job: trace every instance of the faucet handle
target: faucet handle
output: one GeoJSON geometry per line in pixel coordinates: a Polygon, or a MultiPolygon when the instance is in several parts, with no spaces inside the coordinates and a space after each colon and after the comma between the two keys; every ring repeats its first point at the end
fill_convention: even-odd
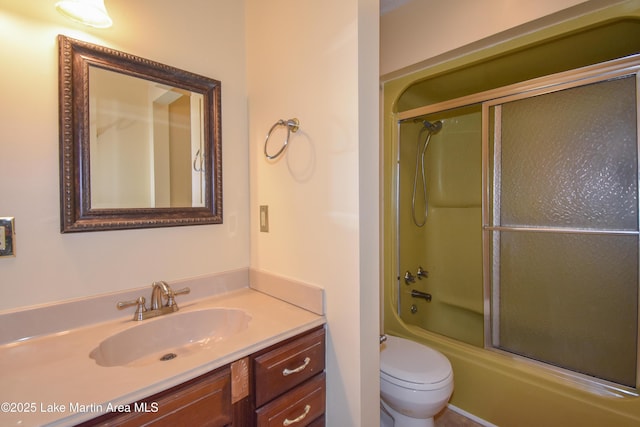
{"type": "Polygon", "coordinates": [[[185,287],[185,288],[179,290],[173,291],[173,294],[174,296],[177,295],[189,294],[190,293],[190,289],[189,287],[185,287]]]}
{"type": "Polygon", "coordinates": [[[177,295],[181,295],[190,293],[190,288],[186,287],[185,288],[174,291],[172,289],[168,295],[167,307],[175,307],[175,310],[177,310],[177,304],[175,300],[175,296],[177,295]]]}
{"type": "Polygon", "coordinates": [[[417,278],[421,280],[424,276],[424,278],[428,278],[429,277],[429,273],[420,266],[419,266],[416,274],[417,278]]]}
{"type": "Polygon", "coordinates": [[[146,300],[142,295],[138,299],[134,300],[118,302],[116,306],[119,310],[135,305],[137,306],[136,310],[134,314],[134,320],[143,320],[143,313],[147,311],[146,304],[146,300]]]}
{"type": "Polygon", "coordinates": [[[415,276],[412,275],[410,271],[406,271],[403,277],[406,285],[408,285],[415,282],[415,276]]]}

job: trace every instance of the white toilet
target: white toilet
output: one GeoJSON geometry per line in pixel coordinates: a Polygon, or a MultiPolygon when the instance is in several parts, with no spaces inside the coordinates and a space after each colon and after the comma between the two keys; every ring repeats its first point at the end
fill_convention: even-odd
{"type": "Polygon", "coordinates": [[[410,340],[388,335],[386,341],[381,344],[380,363],[381,425],[381,427],[434,427],[433,417],[445,407],[453,391],[453,374],[451,364],[443,354],[426,346],[410,340]]]}

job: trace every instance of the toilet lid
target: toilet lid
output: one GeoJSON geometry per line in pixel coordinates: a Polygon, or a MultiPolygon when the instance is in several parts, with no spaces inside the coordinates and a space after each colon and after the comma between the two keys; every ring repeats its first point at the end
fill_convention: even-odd
{"type": "Polygon", "coordinates": [[[448,380],[452,374],[452,369],[449,360],[442,354],[437,351],[419,343],[410,340],[392,336],[388,336],[386,341],[381,345],[380,362],[380,366],[381,374],[387,376],[387,379],[396,379],[407,383],[431,385],[448,380]]]}

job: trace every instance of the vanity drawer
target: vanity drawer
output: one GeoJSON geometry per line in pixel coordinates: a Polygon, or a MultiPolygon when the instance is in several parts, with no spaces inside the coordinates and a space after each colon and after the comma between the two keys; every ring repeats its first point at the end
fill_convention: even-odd
{"type": "Polygon", "coordinates": [[[274,427],[289,426],[293,427],[316,426],[324,425],[325,397],[325,374],[321,373],[310,380],[299,386],[287,394],[276,399],[256,411],[257,418],[257,427],[274,427]]]}
{"type": "Polygon", "coordinates": [[[255,406],[259,407],[296,386],[306,380],[323,371],[325,367],[325,332],[322,328],[259,356],[254,359],[255,387],[255,406]]]}

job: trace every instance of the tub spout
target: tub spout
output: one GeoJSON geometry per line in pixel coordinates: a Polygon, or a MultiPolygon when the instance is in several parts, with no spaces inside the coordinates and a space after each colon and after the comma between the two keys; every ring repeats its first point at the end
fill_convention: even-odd
{"type": "Polygon", "coordinates": [[[432,295],[428,293],[419,291],[414,289],[414,290],[411,291],[411,296],[415,298],[422,298],[426,300],[427,302],[431,302],[432,298],[432,295]]]}

